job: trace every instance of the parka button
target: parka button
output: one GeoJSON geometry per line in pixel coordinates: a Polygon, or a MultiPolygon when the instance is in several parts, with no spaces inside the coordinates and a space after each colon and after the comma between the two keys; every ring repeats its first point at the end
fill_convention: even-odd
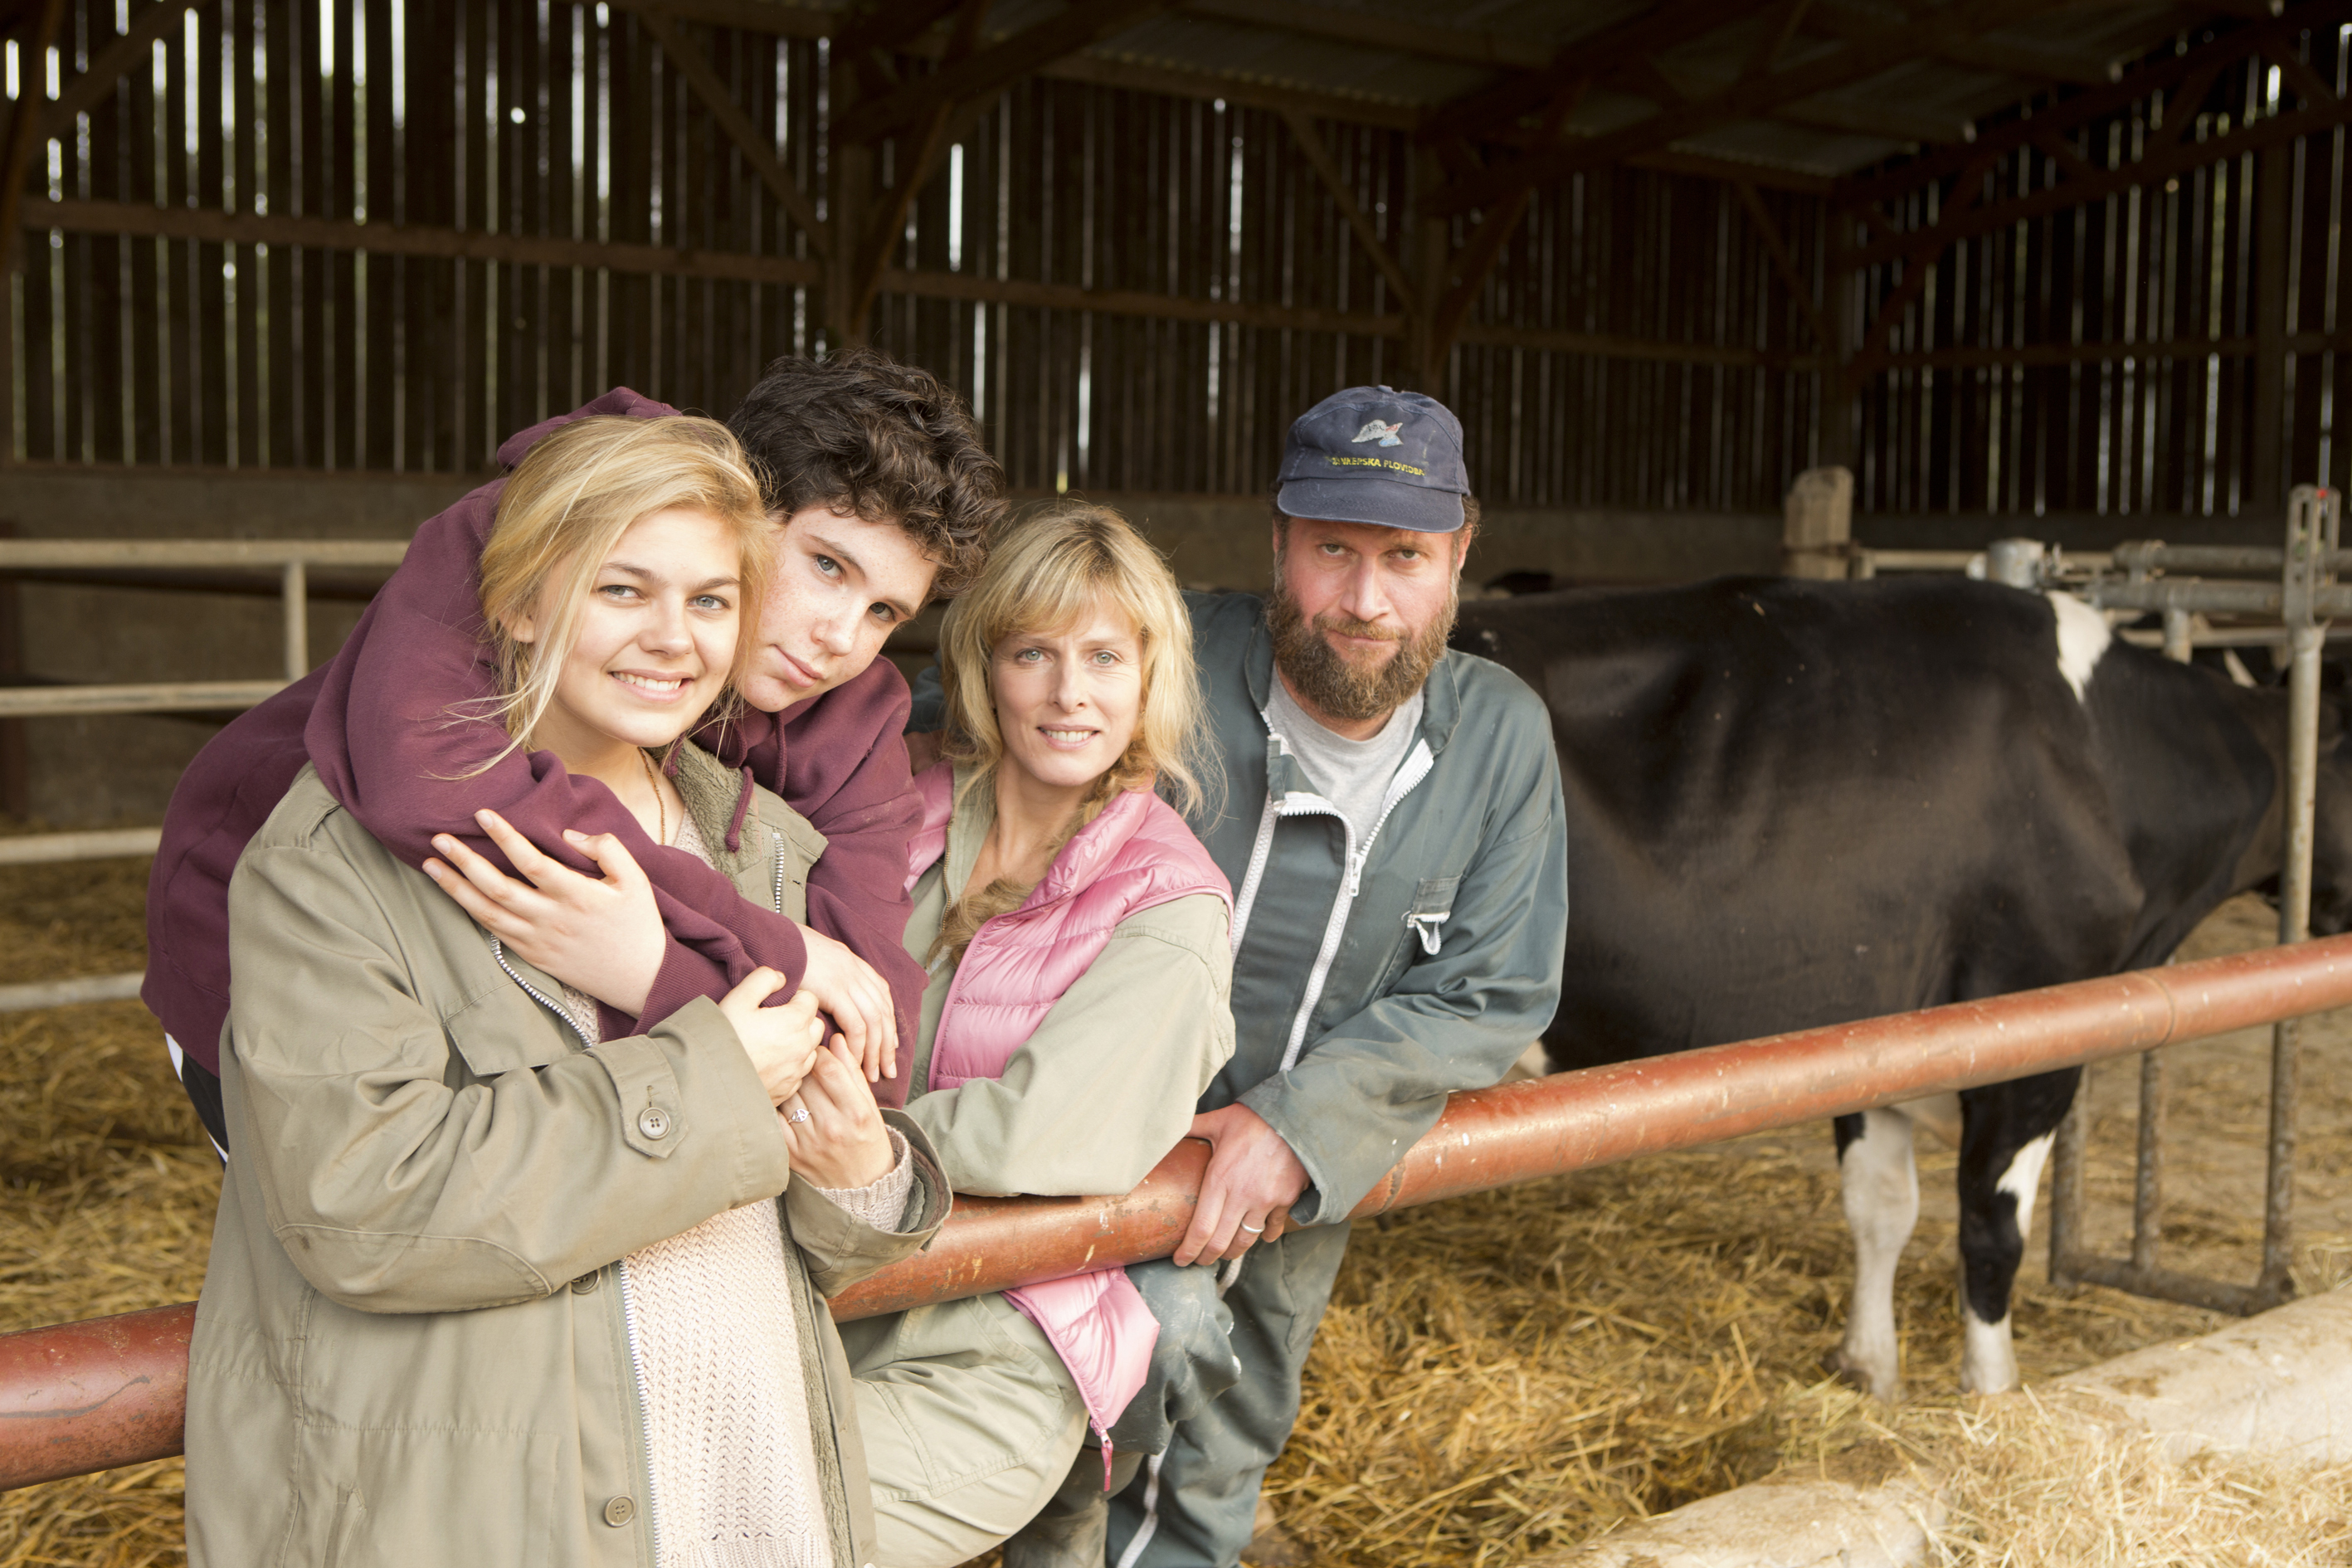
{"type": "Polygon", "coordinates": [[[649,1106],[642,1111],[637,1119],[637,1127],[644,1136],[652,1140],[659,1140],[666,1136],[670,1125],[668,1116],[657,1107],[649,1106]]]}
{"type": "Polygon", "coordinates": [[[598,1287],[601,1278],[601,1271],[590,1271],[572,1280],[570,1289],[573,1293],[583,1295],[593,1292],[598,1287]]]}
{"type": "Polygon", "coordinates": [[[604,1507],[603,1515],[606,1523],[616,1528],[627,1525],[635,1517],[636,1506],[632,1498],[624,1495],[611,1498],[604,1507]]]}

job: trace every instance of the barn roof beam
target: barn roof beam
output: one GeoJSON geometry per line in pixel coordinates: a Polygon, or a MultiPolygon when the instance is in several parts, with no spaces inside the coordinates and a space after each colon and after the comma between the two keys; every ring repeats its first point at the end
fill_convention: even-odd
{"type": "Polygon", "coordinates": [[[835,120],[831,130],[836,142],[872,143],[919,123],[942,102],[951,105],[998,93],[1053,60],[1076,53],[1168,10],[1172,0],[1078,0],[1060,14],[959,61],[944,63],[931,75],[853,106],[835,120]]]}
{"type": "Polygon", "coordinates": [[[831,255],[834,244],[812,203],[777,156],[772,138],[752,123],[698,45],[682,36],[676,26],[657,9],[646,8],[636,12],[639,23],[688,82],[688,87],[722,128],[738,151],[809,238],[809,244],[822,255],[831,255]]]}
{"type": "Polygon", "coordinates": [[[1784,105],[1769,117],[1786,123],[1835,131],[1895,142],[1935,145],[1972,142],[1975,135],[1974,122],[1962,118],[1876,102],[1862,103],[1832,97],[1822,97],[1784,105]]]}
{"type": "MultiPolygon", "coordinates": [[[[1966,210],[1948,213],[1931,232],[1937,247],[2052,213],[2067,210],[2140,185],[2159,182],[2200,167],[2352,123],[2352,100],[2333,98],[2329,102],[2257,120],[2231,132],[2200,141],[2179,141],[2114,170],[2095,171],[2092,176],[2063,178],[2055,184],[1988,205],[1969,203],[1966,210]]],[[[1850,254],[1849,265],[1869,266],[1917,254],[1925,237],[1907,236],[1880,241],[1850,254]]],[[[1982,170],[1964,170],[1960,184],[1982,187],[1982,170]]]]}
{"type": "Polygon", "coordinates": [[[2168,105],[2178,95],[2170,89],[2210,67],[2221,68],[2244,58],[2248,53],[2276,46],[2290,53],[2296,37],[2305,29],[2329,28],[2352,20],[2352,0],[2309,0],[2284,16],[2228,31],[2182,54],[2148,61],[2113,80],[2038,108],[2032,116],[1979,129],[1978,140],[1971,147],[1932,153],[1887,171],[1840,182],[1837,190],[1840,205],[1858,206],[1897,199],[1955,174],[1984,147],[2010,151],[2052,136],[2064,136],[2085,124],[2126,109],[2161,91],[2168,105]]]}
{"type": "MultiPolygon", "coordinates": [[[[903,128],[898,139],[894,184],[876,200],[856,244],[846,284],[845,319],[863,324],[870,311],[881,272],[892,247],[904,230],[907,213],[917,195],[943,163],[962,105],[943,95],[932,100],[917,120],[903,128]]],[[[970,59],[976,51],[991,0],[956,0],[953,26],[941,70],[952,69],[970,59]]]]}
{"type": "Polygon", "coordinates": [[[1402,303],[1416,298],[1412,285],[1391,247],[1382,238],[1343,177],[1320,132],[1307,114],[1286,107],[1282,115],[1299,148],[1353,231],[1402,303]]]}
{"type": "Polygon", "coordinates": [[[131,18],[129,29],[93,58],[88,69],[62,83],[59,97],[46,109],[41,128],[44,138],[70,136],[77,118],[111,96],[123,75],[151,58],[153,45],[179,23],[194,0],[155,0],[131,18]]]}
{"type": "MultiPolygon", "coordinates": [[[[2100,86],[2116,79],[2121,68],[2116,60],[2095,53],[2006,40],[1993,37],[1940,40],[1934,45],[1934,58],[2034,79],[2100,86]]],[[[1908,23],[1908,13],[1855,0],[1815,0],[1808,26],[1832,37],[1850,41],[1865,37],[1892,22],[1908,23]]]]}
{"type": "Polygon", "coordinates": [[[1548,68],[1554,54],[1548,46],[1516,36],[1398,21],[1363,12],[1286,0],[1183,0],[1181,9],[1188,15],[1227,20],[1254,28],[1273,28],[1301,36],[1498,69],[1527,70],[1548,68]]]}
{"type": "Polygon", "coordinates": [[[1834,353],[1836,343],[1830,327],[1814,296],[1813,289],[1800,270],[1795,258],[1753,184],[1740,181],[1734,188],[1780,279],[1798,303],[1815,341],[1824,353],[1834,353]]]}
{"type": "Polygon", "coordinates": [[[1741,80],[1717,93],[1655,114],[1615,131],[1572,142],[1516,166],[1430,193],[1423,211],[1437,216],[1470,211],[1506,198],[1520,184],[1549,183],[1586,171],[1624,162],[1631,154],[1658,149],[1687,137],[1741,121],[1766,117],[1784,106],[1872,78],[1946,41],[1971,38],[2012,24],[2046,8],[2047,0],[1957,0],[1908,24],[1895,24],[1795,66],[1741,80]]]}
{"type": "Polygon", "coordinates": [[[1753,13],[1753,0],[1665,0],[1647,12],[1562,46],[1546,68],[1473,91],[1432,113],[1416,138],[1425,146],[1449,139],[1480,140],[1544,109],[1561,95],[1606,79],[1622,68],[1753,13]]]}

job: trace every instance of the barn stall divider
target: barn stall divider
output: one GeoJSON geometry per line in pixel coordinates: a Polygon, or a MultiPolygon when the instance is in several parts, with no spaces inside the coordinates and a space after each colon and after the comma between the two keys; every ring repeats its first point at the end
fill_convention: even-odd
{"type": "MultiPolygon", "coordinates": [[[[1360,1218],[1509,1184],[2163,1047],[2352,1005],[2352,934],[1552,1076],[1453,1096],[1443,1117],[1354,1212],[1360,1218]]],[[[189,1342],[196,1310],[193,1303],[0,1336],[0,1490],[180,1453],[189,1342]]],[[[835,1299],[834,1312],[845,1321],[1169,1255],[1192,1220],[1207,1150],[1187,1140],[1130,1194],[1116,1197],[962,1199],[933,1246],[835,1299]]]]}
{"type": "MultiPolygon", "coordinates": [[[[310,672],[310,603],[316,590],[311,569],[382,576],[398,566],[408,546],[404,541],[128,539],[96,540],[0,538],[0,577],[107,586],[122,584],[205,591],[258,586],[274,577],[281,605],[283,675],[276,679],[103,684],[66,683],[0,687],[0,722],[47,717],[236,711],[255,706],[310,672]]],[[[0,838],[0,866],[151,856],[159,848],[159,828],[131,828],[33,834],[0,838]]],[[[0,986],[0,1013],[137,997],[144,976],[137,972],[0,986]]]]}

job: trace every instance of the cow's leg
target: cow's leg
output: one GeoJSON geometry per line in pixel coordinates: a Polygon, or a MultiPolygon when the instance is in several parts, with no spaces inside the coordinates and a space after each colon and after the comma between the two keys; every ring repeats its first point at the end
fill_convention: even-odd
{"type": "Polygon", "coordinates": [[[1964,1391],[1988,1394],[2013,1389],[2019,1381],[2011,1339],[2011,1294],[2031,1231],[2037,1186],[2057,1128],[2072,1101],[2081,1069],[2071,1068],[1963,1093],[1964,1123],[1958,1174],[1960,1291],[1964,1336],[1961,1382],[1964,1391]]]}
{"type": "Polygon", "coordinates": [[[1918,1191],[1913,1154],[1912,1121],[1896,1110],[1882,1109],[1836,1119],[1843,1203],[1854,1242],[1854,1282],[1843,1344],[1827,1359],[1832,1371],[1882,1400],[1901,1400],[1900,1350],[1895,1319],[1894,1289],[1896,1268],[1918,1218],[1918,1191]]]}

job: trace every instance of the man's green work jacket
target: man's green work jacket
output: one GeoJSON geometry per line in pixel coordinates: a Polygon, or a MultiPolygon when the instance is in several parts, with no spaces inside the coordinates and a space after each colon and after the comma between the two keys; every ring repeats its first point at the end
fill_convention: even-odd
{"type": "Polygon", "coordinates": [[[1312,1181],[1292,1215],[1307,1225],[1342,1221],[1439,1117],[1449,1091],[1493,1085],[1551,1022],[1561,984],[1568,904],[1564,808],[1547,713],[1536,693],[1501,666],[1451,649],[1428,678],[1420,732],[1385,795],[1380,822],[1364,843],[1314,786],[1265,721],[1274,675],[1271,637],[1258,596],[1189,594],[1201,678],[1224,776],[1223,794],[1190,820],[1235,889],[1234,998],[1236,1051],[1199,1102],[1204,1111],[1240,1100],[1264,1118],[1297,1154],[1312,1181]]]}

